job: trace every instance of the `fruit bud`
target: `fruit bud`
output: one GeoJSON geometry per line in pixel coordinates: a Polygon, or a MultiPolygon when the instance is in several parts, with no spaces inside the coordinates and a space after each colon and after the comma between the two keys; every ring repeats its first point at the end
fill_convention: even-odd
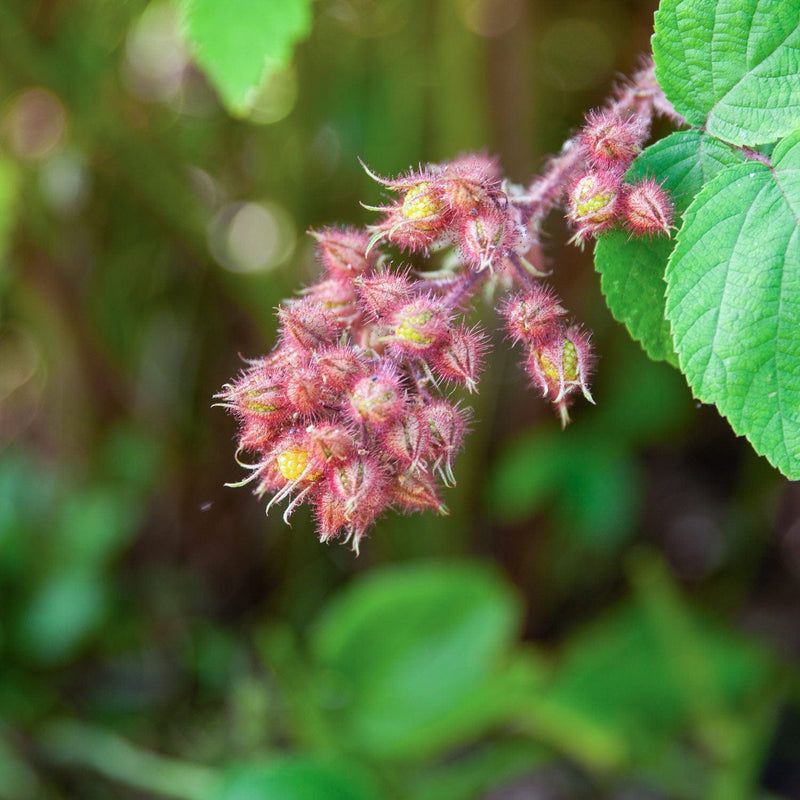
{"type": "Polygon", "coordinates": [[[575,240],[581,244],[598,233],[612,227],[616,221],[619,209],[619,180],[607,172],[590,172],[576,181],[569,193],[567,216],[576,229],[575,240]]]}
{"type": "Polygon", "coordinates": [[[537,285],[524,294],[514,295],[507,301],[501,312],[505,319],[507,330],[515,343],[521,341],[531,344],[539,343],[551,337],[553,333],[561,324],[561,319],[567,311],[561,306],[557,297],[551,289],[537,285]]]}
{"type": "Polygon", "coordinates": [[[370,242],[370,235],[365,231],[350,227],[345,228],[325,228],[319,231],[310,230],[309,234],[317,241],[317,252],[319,260],[331,277],[351,279],[357,275],[365,273],[374,268],[377,260],[377,252],[373,251],[367,254],[370,242]]]}
{"type": "Polygon", "coordinates": [[[278,313],[282,334],[285,342],[303,351],[316,349],[335,340],[342,329],[341,325],[330,311],[326,309],[319,303],[310,298],[304,298],[290,303],[279,308],[278,313]]]}
{"type": "Polygon", "coordinates": [[[670,196],[653,178],[635,184],[624,187],[623,204],[624,219],[628,227],[634,235],[668,234],[673,225],[674,209],[670,196]]]}
{"type": "Polygon", "coordinates": [[[383,426],[396,419],[404,412],[404,393],[399,380],[396,376],[384,370],[371,376],[358,379],[349,395],[349,409],[353,419],[378,427],[383,426]]]}
{"type": "Polygon", "coordinates": [[[450,331],[450,311],[440,302],[423,296],[404,305],[391,315],[392,334],[386,338],[391,342],[392,349],[404,354],[419,354],[429,352],[443,343],[450,331]]]}
{"type": "Polygon", "coordinates": [[[620,173],[624,172],[641,149],[641,145],[647,134],[646,128],[634,117],[624,120],[614,113],[607,111],[592,111],[587,117],[587,123],[582,131],[580,139],[586,150],[590,164],[601,170],[615,170],[620,173]]]}
{"type": "Polygon", "coordinates": [[[551,399],[560,415],[564,427],[569,421],[567,410],[572,395],[580,390],[588,401],[594,402],[588,386],[588,381],[593,360],[588,336],[576,326],[571,326],[537,347],[531,348],[526,365],[527,372],[545,397],[551,399]]]}
{"type": "Polygon", "coordinates": [[[462,385],[470,392],[476,392],[478,378],[481,370],[483,357],[486,346],[485,337],[479,331],[462,326],[452,329],[444,344],[434,353],[431,359],[431,365],[436,375],[448,380],[455,381],[462,385]]]}

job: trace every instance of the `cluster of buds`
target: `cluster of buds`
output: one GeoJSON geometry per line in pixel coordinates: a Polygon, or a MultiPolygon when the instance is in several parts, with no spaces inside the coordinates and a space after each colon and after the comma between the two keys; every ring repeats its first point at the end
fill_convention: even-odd
{"type": "Polygon", "coordinates": [[[408,252],[427,252],[448,245],[454,245],[464,266],[475,271],[492,270],[503,265],[506,259],[521,259],[530,247],[526,215],[520,206],[512,202],[502,187],[496,161],[474,153],[445,164],[433,164],[395,179],[382,178],[368,171],[371,176],[398,195],[397,200],[389,206],[366,207],[382,213],[382,218],[371,228],[373,244],[382,241],[391,243],[408,252]]]}
{"type": "Polygon", "coordinates": [[[640,117],[632,116],[625,118],[610,110],[589,113],[577,145],[583,149],[587,169],[574,180],[569,190],[567,215],[575,231],[574,241],[581,244],[600,233],[615,228],[625,229],[635,236],[668,234],[673,224],[673,207],[669,196],[653,178],[628,183],[624,181],[624,176],[648,135],[649,127],[640,117]]]}
{"type": "Polygon", "coordinates": [[[342,537],[356,548],[369,527],[389,506],[408,512],[427,509],[447,513],[440,496],[440,483],[453,484],[453,459],[463,443],[468,415],[465,408],[444,396],[441,390],[451,386],[475,391],[484,351],[484,336],[466,324],[451,302],[409,275],[391,272],[366,231],[333,228],[314,232],[319,259],[325,269],[321,280],[279,308],[280,338],[272,354],[253,362],[217,397],[240,420],[239,451],[250,453],[249,476],[240,485],[253,482],[257,495],[272,494],[268,507],[286,500],[285,520],[303,501],[312,504],[321,541],[342,537]]]}
{"type": "Polygon", "coordinates": [[[588,334],[572,322],[553,291],[536,280],[545,275],[529,262],[541,260],[539,230],[550,209],[563,202],[579,243],[619,223],[638,235],[670,231],[673,211],[667,194],[652,180],[626,185],[622,178],[647,137],[652,112],[669,106],[655,83],[651,64],[602,111],[590,115],[584,129],[527,189],[502,182],[496,162],[482,155],[469,155],[444,164],[431,164],[391,180],[368,173],[395,195],[392,203],[375,208],[381,216],[369,228],[329,228],[312,232],[323,273],[319,281],[279,307],[280,338],[270,355],[254,361],[217,396],[240,422],[238,462],[251,473],[237,485],[252,484],[258,496],[272,495],[266,510],[285,500],[285,521],[302,502],[312,505],[320,540],[349,540],[356,551],[369,528],[385,510],[447,512],[441,497],[442,487],[454,484],[453,462],[465,435],[469,411],[451,396],[454,390],[476,391],[487,338],[464,320],[469,304],[482,286],[491,291],[513,289],[501,309],[507,331],[525,350],[524,368],[536,388],[550,401],[564,426],[569,421],[568,407],[579,394],[593,402],[588,383],[593,363],[588,334]],[[386,248],[391,246],[424,263],[434,251],[451,246],[455,257],[443,261],[439,270],[393,270],[386,248]]]}
{"type": "Polygon", "coordinates": [[[569,421],[568,408],[577,393],[581,393],[588,401],[594,403],[588,383],[594,360],[587,335],[579,325],[565,321],[566,312],[553,292],[547,287],[536,285],[524,292],[512,294],[501,310],[512,342],[522,344],[526,352],[524,367],[533,384],[554,406],[564,428],[569,421]]]}

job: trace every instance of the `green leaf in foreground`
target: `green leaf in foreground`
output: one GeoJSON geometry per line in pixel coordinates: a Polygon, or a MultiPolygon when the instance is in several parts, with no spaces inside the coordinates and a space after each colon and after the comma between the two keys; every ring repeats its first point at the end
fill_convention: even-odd
{"type": "Polygon", "coordinates": [[[752,145],[773,142],[800,127],[800,70],[797,63],[800,46],[800,2],[796,0],[663,0],[655,17],[655,33],[652,44],[658,82],[677,111],[694,125],[704,125],[708,133],[736,144],[752,145]]]}
{"type": "Polygon", "coordinates": [[[792,479],[800,478],[800,237],[800,134],[796,134],[775,147],[772,167],[753,161],[726,168],[699,193],[687,212],[685,222],[667,268],[667,309],[681,366],[697,399],[716,404],[738,434],[746,436],[756,450],[792,479]]]}
{"type": "MultiPolygon", "coordinates": [[[[677,365],[668,322],[665,318],[665,290],[664,275],[668,258],[675,245],[675,240],[666,237],[650,238],[632,238],[627,232],[615,231],[599,237],[595,251],[595,267],[601,275],[601,287],[614,318],[625,324],[633,338],[641,343],[644,350],[653,360],[665,360],[677,365]]],[[[681,216],[702,186],[725,166],[741,161],[741,156],[725,144],[698,131],[682,131],[670,135],[646,149],[633,164],[626,177],[630,181],[646,177],[654,177],[669,191],[675,204],[677,216],[681,216]]]]}
{"type": "Polygon", "coordinates": [[[252,106],[256,91],[271,72],[286,66],[291,58],[294,45],[310,31],[312,17],[310,0],[184,0],[185,18],[185,33],[194,50],[198,62],[206,72],[228,109],[234,114],[246,114],[252,106]]]}
{"type": "Polygon", "coordinates": [[[496,574],[476,565],[448,564],[418,566],[385,572],[352,587],[328,608],[315,631],[311,644],[316,661],[339,679],[339,690],[329,701],[331,721],[338,737],[361,752],[376,756],[402,757],[422,753],[470,736],[497,704],[498,669],[512,646],[519,619],[519,607],[511,590],[496,574]]]}

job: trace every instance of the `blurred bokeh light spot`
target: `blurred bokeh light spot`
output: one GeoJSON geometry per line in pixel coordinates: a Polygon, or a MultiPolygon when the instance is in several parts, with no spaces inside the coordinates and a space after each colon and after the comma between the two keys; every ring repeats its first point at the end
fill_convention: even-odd
{"type": "Polygon", "coordinates": [[[180,36],[178,12],[174,4],[165,2],[157,2],[150,5],[130,30],[126,44],[126,57],[123,68],[125,79],[132,92],[144,100],[169,101],[178,95],[189,60],[189,56],[180,36]]]}
{"type": "Polygon", "coordinates": [[[212,253],[222,266],[233,272],[248,273],[268,270],[276,267],[288,260],[294,252],[296,237],[292,218],[284,208],[274,203],[247,203],[227,204],[212,220],[209,230],[209,245],[212,253]]]}
{"type": "Polygon", "coordinates": [[[51,155],[61,144],[65,135],[67,118],[64,106],[58,97],[48,90],[37,87],[22,92],[11,103],[2,121],[4,137],[8,142],[11,150],[20,158],[30,160],[41,160],[51,155]]]}
{"type": "Polygon", "coordinates": [[[38,345],[31,335],[21,327],[8,325],[0,329],[0,444],[7,443],[21,434],[36,415],[41,395],[43,381],[42,356],[38,345]]]}
{"type": "Polygon", "coordinates": [[[77,152],[65,152],[56,155],[42,165],[39,175],[39,184],[42,195],[48,204],[62,216],[75,217],[85,205],[90,189],[90,177],[83,157],[77,152]]]}
{"type": "Polygon", "coordinates": [[[508,32],[519,21],[523,7],[523,0],[465,0],[461,5],[460,11],[465,25],[474,32],[485,37],[496,37],[508,32]]]}
{"type": "Polygon", "coordinates": [[[248,116],[250,120],[258,123],[267,124],[275,123],[289,115],[294,107],[297,97],[297,78],[294,70],[291,66],[283,69],[267,70],[268,77],[253,99],[252,106],[248,116]]]}
{"type": "Polygon", "coordinates": [[[556,20],[544,31],[540,46],[541,69],[554,85],[572,91],[584,89],[607,81],[612,63],[612,46],[606,30],[595,21],[584,18],[568,18],[556,20]]]}

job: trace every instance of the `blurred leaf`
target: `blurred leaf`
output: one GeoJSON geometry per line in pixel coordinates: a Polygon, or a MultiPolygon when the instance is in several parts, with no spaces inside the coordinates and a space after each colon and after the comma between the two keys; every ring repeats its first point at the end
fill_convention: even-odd
{"type": "Polygon", "coordinates": [[[225,104],[234,115],[245,115],[251,109],[258,89],[269,75],[289,63],[295,43],[310,32],[312,21],[311,0],[184,0],[187,36],[194,49],[197,59],[218,91],[225,104]]]}
{"type": "Polygon", "coordinates": [[[39,782],[34,771],[4,737],[0,737],[0,775],[2,779],[0,783],[0,800],[27,800],[38,795],[39,782]]]}
{"type": "Polygon", "coordinates": [[[126,494],[115,488],[94,487],[83,491],[76,491],[67,497],[63,507],[56,538],[53,542],[53,565],[59,569],[72,567],[93,571],[102,569],[129,541],[135,529],[137,515],[131,501],[126,494]]]}
{"type": "Polygon", "coordinates": [[[637,475],[632,461],[618,445],[618,441],[590,428],[572,430],[569,434],[536,431],[516,439],[501,452],[487,484],[487,504],[493,516],[504,522],[517,522],[547,508],[553,511],[557,526],[565,535],[603,549],[612,549],[620,545],[632,531],[637,511],[639,492],[637,475]]]}
{"type": "Polygon", "coordinates": [[[650,583],[644,593],[568,641],[554,681],[541,699],[533,701],[531,713],[535,728],[557,742],[565,751],[594,767],[620,767],[627,763],[652,760],[667,746],[670,738],[716,716],[746,708],[769,683],[773,673],[771,662],[751,644],[696,616],[686,607],[663,595],[671,590],[664,584],[650,583]],[[595,742],[616,742],[616,750],[595,749],[595,742]],[[697,686],[708,687],[704,694],[698,694],[697,686]]]}
{"type": "Polygon", "coordinates": [[[453,742],[498,714],[498,687],[517,680],[516,674],[495,674],[512,641],[519,619],[519,604],[507,585],[491,571],[473,564],[411,566],[377,574],[351,587],[328,608],[314,631],[311,646],[315,658],[335,674],[338,684],[327,700],[337,735],[356,749],[380,756],[400,756],[425,752],[453,742]]]}
{"type": "Polygon", "coordinates": [[[208,795],[208,800],[308,800],[313,797],[328,800],[377,800],[380,796],[369,778],[354,764],[333,763],[327,760],[304,757],[287,757],[259,764],[249,764],[228,768],[220,788],[208,795]]]}
{"type": "Polygon", "coordinates": [[[526,739],[492,740],[445,763],[414,775],[408,795],[412,800],[472,800],[499,786],[533,770],[552,758],[552,754],[541,745],[526,739]]]}
{"type": "Polygon", "coordinates": [[[104,579],[94,574],[75,569],[51,575],[34,595],[19,622],[19,643],[31,658],[42,664],[55,664],[71,657],[94,631],[104,618],[109,602],[108,588],[104,579]]]}

